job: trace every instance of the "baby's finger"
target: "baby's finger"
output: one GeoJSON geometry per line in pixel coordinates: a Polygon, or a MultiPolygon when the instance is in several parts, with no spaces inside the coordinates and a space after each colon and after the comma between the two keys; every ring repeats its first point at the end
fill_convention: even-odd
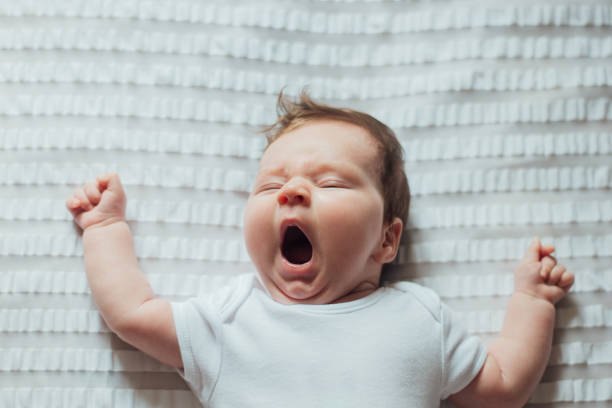
{"type": "Polygon", "coordinates": [[[534,237],[528,247],[523,258],[522,262],[529,263],[536,262],[540,260],[540,254],[541,242],[539,237],[534,237]]]}
{"type": "Polygon", "coordinates": [[[574,281],[574,274],[570,272],[566,271],[562,275],[559,282],[559,286],[565,289],[568,289],[573,285],[574,281]]]}
{"type": "Polygon", "coordinates": [[[540,248],[540,256],[542,257],[547,256],[554,252],[555,251],[555,247],[552,245],[546,245],[542,244],[540,248]]]}
{"type": "Polygon", "coordinates": [[[548,279],[547,283],[551,285],[556,285],[560,282],[561,278],[561,277],[566,270],[566,268],[562,265],[556,265],[552,270],[548,279]]]}
{"type": "Polygon", "coordinates": [[[93,208],[86,195],[84,190],[82,189],[78,189],[74,192],[73,197],[74,199],[78,200],[80,209],[85,210],[83,211],[88,211],[93,208]]]}
{"type": "Polygon", "coordinates": [[[96,177],[96,178],[98,185],[99,191],[101,192],[107,189],[110,179],[110,175],[108,174],[101,174],[96,177]]]}
{"type": "Polygon", "coordinates": [[[550,273],[556,264],[556,262],[553,257],[547,256],[543,258],[542,257],[540,275],[544,280],[549,279],[549,277],[550,273]]]}
{"type": "Polygon", "coordinates": [[[91,204],[95,205],[99,203],[101,198],[101,193],[99,189],[98,188],[98,183],[96,182],[90,182],[86,184],[85,184],[83,188],[86,194],[88,199],[91,204]]]}
{"type": "Polygon", "coordinates": [[[72,215],[74,217],[76,217],[80,212],[81,214],[82,210],[80,207],[80,201],[72,196],[68,199],[66,201],[66,206],[72,215]]]}

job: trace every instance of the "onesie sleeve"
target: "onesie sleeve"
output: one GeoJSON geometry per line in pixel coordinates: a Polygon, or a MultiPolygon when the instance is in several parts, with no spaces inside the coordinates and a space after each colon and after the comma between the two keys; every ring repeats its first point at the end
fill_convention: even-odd
{"type": "Polygon", "coordinates": [[[443,355],[442,388],[440,399],[446,399],[451,395],[460,391],[468,385],[474,379],[481,369],[485,361],[487,354],[487,349],[481,342],[479,338],[473,335],[469,335],[461,323],[453,315],[451,310],[443,303],[441,303],[440,314],[440,320],[442,332],[442,351],[443,355]]]}
{"type": "Polygon", "coordinates": [[[183,366],[178,372],[185,380],[201,402],[207,401],[217,376],[220,365],[221,347],[221,341],[220,320],[209,304],[198,298],[193,298],[181,303],[171,303],[183,366]]]}
{"type": "Polygon", "coordinates": [[[235,299],[237,290],[244,279],[231,279],[226,286],[210,294],[189,299],[183,302],[175,302],[171,303],[178,341],[183,364],[183,368],[177,370],[203,404],[207,402],[211,394],[218,376],[221,364],[221,353],[223,337],[222,324],[222,317],[224,309],[235,299]]]}

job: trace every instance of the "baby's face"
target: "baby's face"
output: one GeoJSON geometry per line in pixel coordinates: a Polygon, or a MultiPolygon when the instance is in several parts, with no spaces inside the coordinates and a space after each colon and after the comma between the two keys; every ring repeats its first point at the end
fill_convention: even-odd
{"type": "Polygon", "coordinates": [[[305,125],[283,135],[269,146],[262,158],[254,187],[246,206],[244,231],[247,249],[264,283],[274,299],[283,303],[309,303],[318,304],[331,303],[359,288],[378,286],[382,264],[377,257],[383,238],[383,198],[378,187],[376,142],[365,130],[355,125],[338,121],[317,121],[305,125]]]}

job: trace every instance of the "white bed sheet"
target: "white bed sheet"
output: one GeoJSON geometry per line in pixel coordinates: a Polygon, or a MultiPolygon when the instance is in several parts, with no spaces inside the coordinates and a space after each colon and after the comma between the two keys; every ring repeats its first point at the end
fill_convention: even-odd
{"type": "Polygon", "coordinates": [[[176,373],[125,344],[107,330],[93,304],[84,273],[80,238],[63,203],[74,188],[102,172],[119,171],[128,194],[128,216],[142,267],[160,296],[178,300],[214,289],[230,275],[252,272],[242,241],[242,211],[265,139],[255,131],[275,118],[275,96],[284,85],[293,96],[305,84],[316,99],[369,112],[395,129],[405,148],[413,202],[407,238],[387,279],[412,279],[435,289],[465,320],[469,328],[488,342],[500,328],[505,304],[512,289],[512,271],[532,235],[557,245],[557,256],[578,276],[572,294],[560,303],[552,358],[531,403],[539,407],[599,407],[612,405],[612,173],[612,29],[612,4],[608,1],[364,1],[227,1],[223,2],[123,0],[93,1],[0,0],[0,407],[186,407],[198,404],[176,373]]]}

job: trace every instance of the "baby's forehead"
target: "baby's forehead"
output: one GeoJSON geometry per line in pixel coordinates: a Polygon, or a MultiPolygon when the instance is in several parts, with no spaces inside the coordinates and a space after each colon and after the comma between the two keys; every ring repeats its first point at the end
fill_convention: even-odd
{"type": "Polygon", "coordinates": [[[259,175],[280,170],[297,164],[317,170],[325,171],[341,167],[350,166],[372,174],[377,180],[380,166],[378,143],[368,130],[354,124],[337,121],[318,121],[320,122],[309,123],[279,136],[268,145],[259,162],[259,175]]]}
{"type": "Polygon", "coordinates": [[[315,138],[317,147],[321,150],[326,150],[332,145],[336,145],[339,138],[350,137],[343,140],[355,143],[350,143],[352,148],[358,148],[366,150],[377,150],[380,143],[376,137],[371,132],[371,130],[354,123],[340,120],[324,118],[326,119],[313,119],[294,127],[290,125],[287,129],[272,138],[266,147],[264,153],[273,145],[282,139],[282,144],[291,145],[299,144],[305,138],[315,138]],[[294,135],[298,137],[287,137],[294,135]]]}

